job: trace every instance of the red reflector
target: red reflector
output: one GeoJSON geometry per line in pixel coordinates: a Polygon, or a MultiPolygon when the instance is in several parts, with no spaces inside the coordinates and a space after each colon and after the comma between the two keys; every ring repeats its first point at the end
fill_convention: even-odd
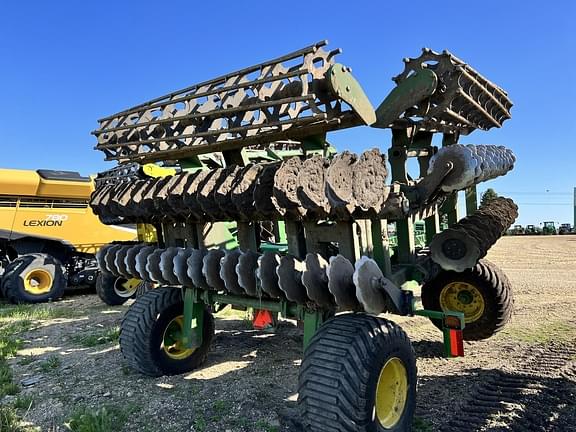
{"type": "Polygon", "coordinates": [[[450,351],[451,355],[455,357],[464,356],[464,350],[463,341],[462,330],[450,329],[450,351]]]}
{"type": "Polygon", "coordinates": [[[262,330],[274,327],[274,318],[271,312],[266,310],[255,310],[254,313],[253,327],[258,330],[262,330]]]}
{"type": "Polygon", "coordinates": [[[451,329],[461,329],[461,323],[459,317],[455,316],[448,315],[444,317],[444,326],[451,329]]]}

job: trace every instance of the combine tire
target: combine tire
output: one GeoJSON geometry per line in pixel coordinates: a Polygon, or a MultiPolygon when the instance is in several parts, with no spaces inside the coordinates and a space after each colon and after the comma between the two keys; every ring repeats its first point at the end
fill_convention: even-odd
{"type": "Polygon", "coordinates": [[[111,274],[100,271],[98,274],[96,281],[96,292],[101,300],[108,305],[112,306],[124,304],[127,300],[134,297],[138,289],[144,282],[136,279],[132,279],[128,280],[124,278],[118,277],[111,274]]]}
{"type": "Polygon", "coordinates": [[[2,278],[1,292],[12,303],[40,303],[58,299],[63,296],[66,285],[66,278],[61,263],[56,259],[50,255],[38,253],[33,253],[20,256],[10,263],[6,268],[2,278]]]}
{"type": "MultiPolygon", "coordinates": [[[[424,309],[463,312],[465,317],[465,328],[462,335],[465,340],[482,340],[490,337],[502,329],[511,317],[513,309],[513,298],[511,285],[507,277],[497,266],[486,260],[480,260],[475,267],[462,272],[442,271],[433,279],[425,283],[422,289],[422,300],[424,309]]],[[[442,323],[438,320],[431,320],[438,328],[442,329],[442,323]]]]}
{"type": "Polygon", "coordinates": [[[1,257],[0,260],[0,279],[4,273],[6,269],[9,264],[9,260],[5,257],[1,257]]]}
{"type": "Polygon", "coordinates": [[[410,430],[416,402],[416,389],[417,373],[415,355],[408,337],[399,326],[387,320],[361,314],[344,314],[327,321],[317,332],[305,352],[299,376],[299,401],[304,423],[304,430],[323,432],[377,432],[410,430]]]}
{"type": "Polygon", "coordinates": [[[163,287],[151,290],[136,299],[123,318],[120,333],[120,345],[123,356],[129,365],[140,373],[150,376],[156,377],[164,375],[173,375],[188,372],[198,367],[205,361],[214,333],[214,320],[211,313],[207,309],[204,315],[203,338],[202,345],[195,349],[189,349],[182,346],[181,339],[183,320],[183,303],[181,289],[163,287]]]}

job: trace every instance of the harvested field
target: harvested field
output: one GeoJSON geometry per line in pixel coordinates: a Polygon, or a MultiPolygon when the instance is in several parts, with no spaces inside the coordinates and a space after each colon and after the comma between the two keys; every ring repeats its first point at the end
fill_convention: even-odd
{"type": "MultiPolygon", "coordinates": [[[[114,431],[246,431],[301,431],[295,404],[298,370],[301,358],[302,335],[292,322],[283,322],[275,334],[253,331],[240,313],[227,310],[218,316],[217,333],[208,362],[202,369],[186,375],[154,379],[138,375],[124,365],[117,343],[117,330],[126,306],[110,307],[103,305],[95,295],[77,295],[47,306],[46,314],[32,318],[31,326],[22,333],[23,344],[10,362],[16,383],[25,383],[17,396],[5,396],[1,403],[10,404],[16,399],[30,402],[31,407],[19,407],[18,412],[31,425],[43,431],[68,430],[65,424],[84,416],[98,417],[114,431]]],[[[512,323],[496,336],[486,341],[466,344],[466,358],[448,360],[442,357],[441,333],[424,318],[397,319],[409,333],[418,356],[419,392],[414,431],[454,431],[576,431],[576,270],[576,236],[536,236],[531,237],[504,237],[490,252],[488,258],[504,270],[512,282],[515,291],[515,314],[512,323]]],[[[4,307],[4,320],[12,318],[4,307]]]]}

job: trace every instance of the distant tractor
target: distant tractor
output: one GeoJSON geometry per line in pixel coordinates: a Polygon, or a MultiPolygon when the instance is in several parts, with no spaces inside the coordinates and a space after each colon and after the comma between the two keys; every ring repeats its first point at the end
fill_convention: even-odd
{"type": "Polygon", "coordinates": [[[558,234],[563,235],[572,233],[573,231],[572,227],[570,223],[563,223],[565,224],[561,224],[558,231],[558,234]]]}
{"type": "Polygon", "coordinates": [[[527,235],[536,235],[540,234],[540,230],[534,225],[529,224],[531,225],[527,225],[524,232],[527,235]]]}
{"type": "Polygon", "coordinates": [[[511,231],[511,234],[514,235],[524,235],[525,233],[524,227],[521,225],[514,225],[514,226],[511,231]]]}
{"type": "Polygon", "coordinates": [[[136,239],[136,230],[125,227],[103,225],[87,204],[95,184],[89,177],[82,177],[79,173],[69,171],[0,169],[0,287],[3,296],[13,303],[39,303],[60,298],[66,289],[97,285],[98,290],[106,292],[118,301],[131,297],[136,282],[118,278],[104,280],[99,275],[94,255],[102,245],[112,241],[131,240],[136,239]]]}
{"type": "Polygon", "coordinates": [[[543,222],[542,234],[547,235],[554,235],[558,234],[558,232],[556,228],[555,223],[551,221],[546,221],[548,222],[543,222]]]}

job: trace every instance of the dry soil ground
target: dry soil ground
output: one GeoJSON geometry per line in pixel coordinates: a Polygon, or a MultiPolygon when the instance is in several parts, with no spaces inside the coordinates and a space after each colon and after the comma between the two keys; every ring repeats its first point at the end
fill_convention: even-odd
{"type": "MultiPolygon", "coordinates": [[[[152,379],[138,375],[124,365],[116,340],[116,329],[127,306],[107,307],[94,295],[75,295],[48,307],[64,309],[63,318],[36,321],[33,329],[25,333],[23,349],[11,361],[17,383],[29,377],[37,383],[21,389],[20,395],[33,397],[34,405],[24,414],[25,420],[45,431],[66,430],[64,424],[81,409],[92,412],[104,405],[113,413],[117,431],[301,431],[295,406],[298,369],[301,357],[302,334],[289,322],[284,322],[277,333],[269,334],[250,330],[242,317],[228,313],[217,320],[217,333],[208,362],[201,370],[185,375],[152,379]]],[[[441,334],[424,318],[399,319],[411,337],[418,357],[418,402],[414,429],[418,431],[474,431],[478,430],[549,431],[576,431],[576,264],[576,236],[553,237],[507,237],[500,240],[487,257],[507,272],[515,291],[515,312],[513,320],[502,332],[487,341],[466,344],[466,358],[448,360],[442,357],[441,334]]]]}

